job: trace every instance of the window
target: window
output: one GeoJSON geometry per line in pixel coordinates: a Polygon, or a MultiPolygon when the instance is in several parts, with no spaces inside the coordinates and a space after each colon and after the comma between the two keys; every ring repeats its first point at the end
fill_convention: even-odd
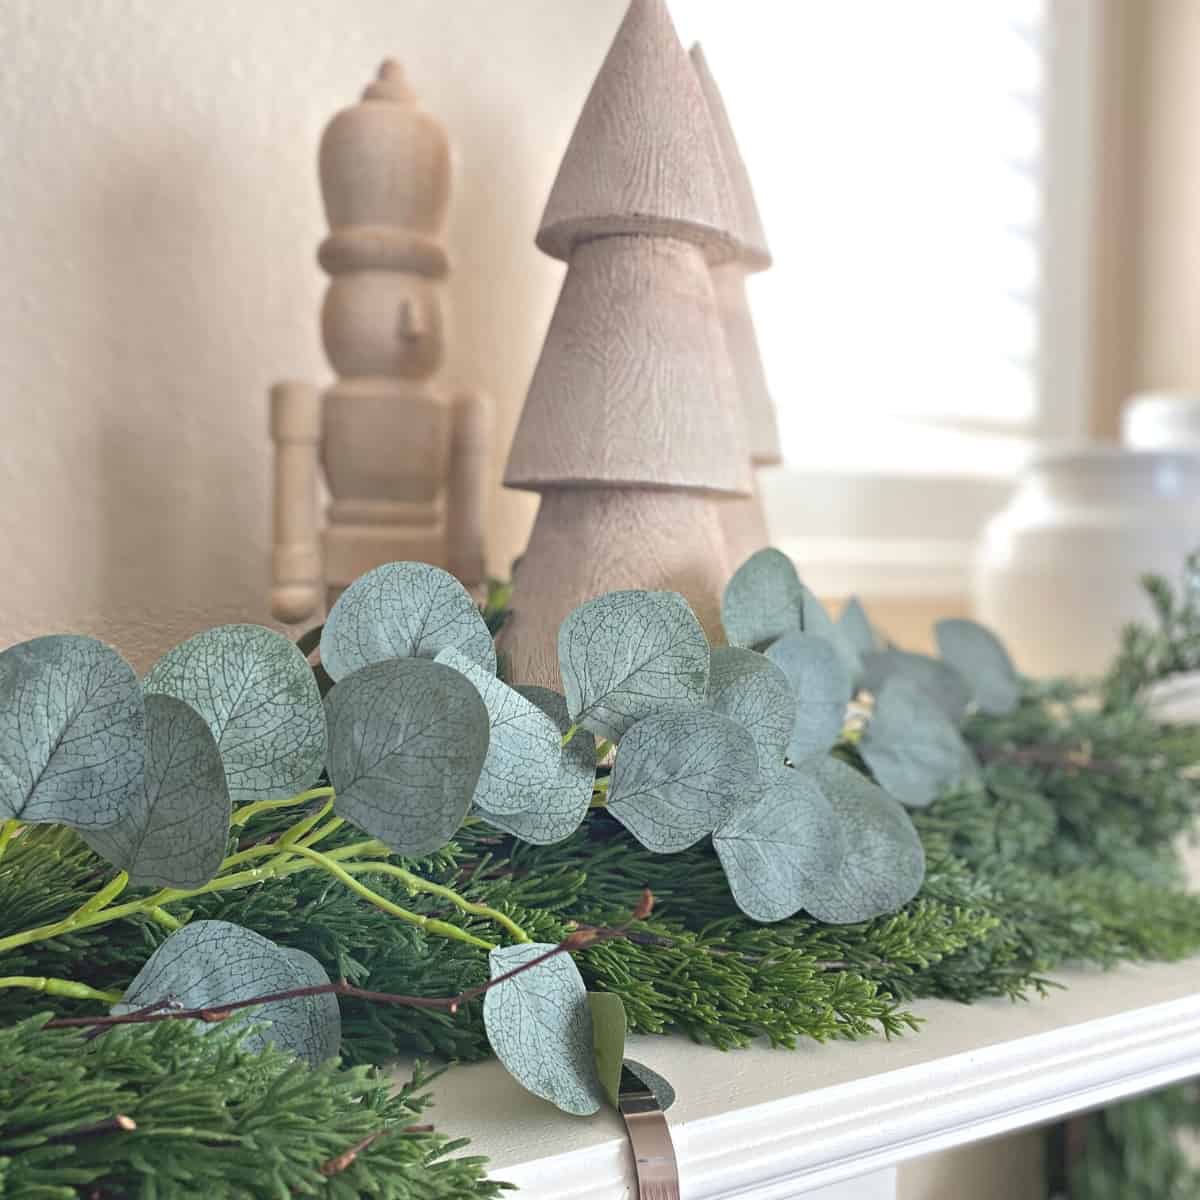
{"type": "Polygon", "coordinates": [[[960,556],[1032,447],[1042,438],[1083,432],[1084,376],[1079,300],[1086,282],[1089,0],[703,0],[674,0],[673,11],[685,39],[700,39],[722,91],[754,185],[776,265],[749,282],[751,303],[779,420],[787,470],[764,485],[785,538],[814,534],[803,522],[818,507],[822,538],[897,544],[908,521],[913,540],[937,495],[958,512],[941,523],[960,556]],[[958,498],[927,483],[940,477],[976,480],[958,498]],[[854,498],[836,492],[867,475],[873,482],[854,498]]]}

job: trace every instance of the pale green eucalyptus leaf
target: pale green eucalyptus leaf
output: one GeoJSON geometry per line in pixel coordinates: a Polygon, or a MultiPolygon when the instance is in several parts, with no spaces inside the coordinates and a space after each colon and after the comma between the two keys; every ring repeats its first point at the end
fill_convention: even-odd
{"type": "Polygon", "coordinates": [[[486,707],[474,685],[454,668],[425,659],[405,658],[372,664],[339,681],[326,699],[330,741],[328,773],[337,795],[335,811],[389,846],[397,854],[414,857],[437,851],[453,837],[470,807],[489,746],[489,721],[486,707]]]}
{"type": "Polygon", "coordinates": [[[172,697],[154,694],[145,699],[146,731],[145,787],[136,805],[131,805],[116,826],[81,834],[93,849],[128,874],[133,885],[187,889],[200,888],[216,875],[226,853],[231,819],[231,802],[219,750],[205,720],[188,705],[172,697]]]}
{"type": "Polygon", "coordinates": [[[810,895],[840,871],[846,853],[840,821],[817,781],[805,771],[781,766],[766,774],[766,790],[756,802],[736,810],[714,833],[713,842],[737,905],[748,917],[761,922],[775,922],[791,916],[806,906],[810,895]]]}
{"type": "Polygon", "coordinates": [[[1021,693],[1020,679],[1005,646],[992,631],[973,621],[962,619],[950,619],[938,622],[934,630],[941,658],[966,680],[975,703],[982,712],[992,715],[1009,715],[1019,706],[1021,693]]]}
{"type": "Polygon", "coordinates": [[[458,651],[446,648],[434,659],[460,672],[475,686],[488,711],[490,727],[489,745],[473,800],[476,806],[495,815],[504,816],[542,807],[562,783],[562,735],[553,721],[544,711],[513,688],[473,663],[458,651]]]}
{"type": "Polygon", "coordinates": [[[773,548],[766,548],[754,554],[739,567],[727,584],[722,597],[721,617],[726,636],[731,645],[753,649],[763,648],[786,634],[804,630],[804,607],[807,590],[800,580],[792,560],[782,552],[773,548]]]}
{"type": "Polygon", "coordinates": [[[0,818],[16,818],[31,823],[60,823],[86,832],[113,826],[141,802],[144,767],[144,702],[135,672],[115,650],[94,638],[53,634],[15,645],[0,653],[0,818]]]}
{"type": "MultiPolygon", "coordinates": [[[[579,828],[590,807],[596,770],[594,737],[578,733],[565,747],[560,747],[559,773],[555,786],[539,791],[537,806],[523,811],[502,815],[479,809],[478,814],[486,822],[531,844],[544,845],[563,841],[579,828]]],[[[571,725],[565,698],[552,690],[530,685],[518,685],[515,690],[550,717],[561,734],[565,734],[571,725]]]]}
{"type": "MultiPolygon", "coordinates": [[[[498,1059],[522,1087],[569,1113],[586,1116],[595,1113],[603,1103],[605,1093],[598,1076],[593,1047],[592,1017],[585,984],[570,954],[560,953],[490,989],[484,996],[483,1018],[488,1040],[498,1059]]],[[[528,943],[496,948],[489,953],[490,978],[495,979],[555,949],[550,944],[528,943]]]]}
{"type": "Polygon", "coordinates": [[[623,1063],[624,1068],[631,1072],[654,1096],[660,1109],[665,1113],[676,1101],[676,1091],[667,1079],[644,1064],[628,1058],[623,1063]]]}
{"type": "Polygon", "coordinates": [[[858,674],[861,666],[859,653],[844,636],[815,595],[802,582],[791,559],[778,549],[768,548],[756,553],[740,567],[727,584],[722,601],[722,622],[730,645],[764,651],[779,639],[795,633],[805,633],[824,639],[832,645],[853,680],[858,674]]]}
{"type": "Polygon", "coordinates": [[[707,701],[712,709],[744,726],[754,739],[759,762],[765,768],[773,764],[782,764],[795,722],[795,701],[787,677],[779,667],[764,655],[744,648],[726,646],[713,649],[707,701]]]}
{"type": "Polygon", "coordinates": [[[922,843],[906,811],[897,801],[849,765],[831,757],[805,764],[831,804],[843,834],[845,853],[840,870],[830,877],[815,879],[804,907],[815,919],[830,924],[855,924],[899,910],[917,894],[924,880],[925,862],[922,843]]]}
{"type": "Polygon", "coordinates": [[[876,699],[873,713],[859,744],[860,752],[879,784],[894,798],[911,807],[926,807],[948,789],[976,775],[977,763],[957,727],[927,693],[910,680],[894,676],[885,683],[876,699]]]}
{"type": "Polygon", "coordinates": [[[794,720],[787,747],[787,756],[795,764],[811,756],[825,753],[839,739],[845,720],[846,710],[852,694],[851,678],[842,659],[827,639],[811,634],[789,634],[772,644],[766,652],[767,657],[780,668],[788,682],[794,697],[794,720]]]}
{"type": "Polygon", "coordinates": [[[558,656],[571,720],[586,730],[616,742],[633,724],[653,714],[698,708],[704,701],[708,682],[710,650],[701,625],[683,597],[675,592],[632,591],[611,592],[578,606],[563,622],[558,633],[558,656]]]}
{"type": "MultiPolygon", "coordinates": [[[[225,921],[199,920],[170,935],[149,958],[112,1011],[118,1015],[170,1001],[185,1009],[202,1009],[330,982],[320,963],[301,950],[282,947],[250,930],[225,921]]],[[[316,1066],[335,1056],[340,1042],[340,1010],[333,993],[269,1002],[254,1011],[252,1024],[266,1026],[246,1034],[246,1043],[252,1051],[274,1043],[316,1066]]],[[[200,1024],[202,1032],[222,1028],[222,1024],[200,1024]]]]}
{"type": "Polygon", "coordinates": [[[883,649],[882,639],[872,625],[864,607],[858,597],[854,596],[846,602],[836,622],[837,627],[844,642],[860,656],[883,649]]]}
{"type": "Polygon", "coordinates": [[[652,716],[631,727],[618,748],[609,786],[608,809],[647,849],[659,853],[675,853],[688,848],[720,826],[737,807],[752,804],[763,790],[754,742],[748,730],[729,718],[705,709],[652,716]]]}
{"type": "Polygon", "coordinates": [[[262,626],[233,623],[203,632],[174,647],[155,664],[143,683],[147,695],[167,695],[185,702],[204,718],[218,746],[233,803],[240,804],[292,795],[310,787],[321,773],[326,747],[326,727],[320,694],[310,665],[289,638],[262,626]]]}
{"type": "Polygon", "coordinates": [[[926,655],[893,649],[865,654],[863,686],[877,697],[886,681],[896,677],[905,678],[924,690],[954,723],[962,724],[970,699],[970,689],[960,673],[948,664],[926,655]]]}
{"type": "Polygon", "coordinates": [[[453,575],[435,566],[415,561],[383,564],[357,579],[343,592],[328,615],[320,642],[322,666],[336,682],[370,664],[400,658],[434,658],[444,649],[453,648],[494,675],[496,668],[495,642],[472,597],[453,575]]]}
{"type": "Polygon", "coordinates": [[[831,617],[814,594],[805,587],[803,611],[803,634],[824,640],[831,646],[840,662],[853,691],[863,673],[863,657],[831,617]]]}
{"type": "Polygon", "coordinates": [[[599,1080],[606,1095],[614,1108],[618,1107],[620,1084],[627,1030],[627,1021],[625,1008],[620,996],[610,992],[588,992],[592,1021],[594,1053],[599,1080]]]}

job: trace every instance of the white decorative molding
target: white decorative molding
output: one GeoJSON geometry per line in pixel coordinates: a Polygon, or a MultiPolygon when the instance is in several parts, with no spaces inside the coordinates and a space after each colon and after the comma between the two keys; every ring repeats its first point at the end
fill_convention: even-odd
{"type": "MultiPolygon", "coordinates": [[[[1200,960],[1063,976],[1069,988],[1021,1005],[994,1000],[970,1007],[932,1000],[913,1006],[927,1021],[921,1033],[903,1039],[802,1047],[792,1052],[757,1047],[724,1055],[681,1039],[636,1038],[632,1054],[669,1076],[681,1097],[669,1115],[680,1165],[683,1200],[791,1200],[795,1197],[886,1197],[890,1170],[904,1161],[1044,1122],[1200,1074],[1200,960]],[[857,1187],[838,1186],[863,1176],[857,1187]]],[[[576,1121],[519,1092],[495,1062],[453,1069],[438,1083],[434,1117],[440,1130],[472,1139],[471,1151],[489,1155],[495,1176],[515,1183],[530,1200],[635,1200],[632,1163],[615,1113],[576,1121]]]]}
{"type": "Polygon", "coordinates": [[[693,1200],[777,1200],[904,1161],[1056,1119],[1200,1073],[1200,995],[1074,1027],[954,1056],[932,1063],[779,1102],[765,1111],[751,1111],[686,1127],[679,1151],[692,1186],[684,1193],[693,1200]],[[740,1145],[736,1157],[719,1147],[732,1139],[740,1145]]]}

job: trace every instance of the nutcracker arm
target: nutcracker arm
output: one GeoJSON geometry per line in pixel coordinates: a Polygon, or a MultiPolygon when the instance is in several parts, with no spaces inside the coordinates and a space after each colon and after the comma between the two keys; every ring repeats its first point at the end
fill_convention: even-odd
{"type": "Polygon", "coordinates": [[[322,421],[321,396],[317,389],[305,383],[290,381],[276,384],[270,390],[270,425],[275,455],[271,612],[278,621],[295,624],[315,615],[322,601],[323,571],[318,532],[318,466],[322,421]]]}

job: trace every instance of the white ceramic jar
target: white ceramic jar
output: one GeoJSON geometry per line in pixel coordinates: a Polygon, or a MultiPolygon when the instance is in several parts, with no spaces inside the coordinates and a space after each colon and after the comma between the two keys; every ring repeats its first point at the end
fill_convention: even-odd
{"type": "Polygon", "coordinates": [[[1122,440],[1127,447],[1135,449],[1200,449],[1200,394],[1178,391],[1136,393],[1127,401],[1122,414],[1122,440]]]}
{"type": "Polygon", "coordinates": [[[1048,451],[1033,460],[1008,505],[986,527],[975,573],[974,598],[977,616],[1005,639],[1020,670],[1032,675],[1088,675],[1102,672],[1111,661],[1124,623],[1149,617],[1150,610],[1139,582],[1144,573],[1153,572],[1181,581],[1186,556],[1200,545],[1200,451],[1177,450],[1137,451],[1111,446],[1094,446],[1081,449],[1048,451]]]}

